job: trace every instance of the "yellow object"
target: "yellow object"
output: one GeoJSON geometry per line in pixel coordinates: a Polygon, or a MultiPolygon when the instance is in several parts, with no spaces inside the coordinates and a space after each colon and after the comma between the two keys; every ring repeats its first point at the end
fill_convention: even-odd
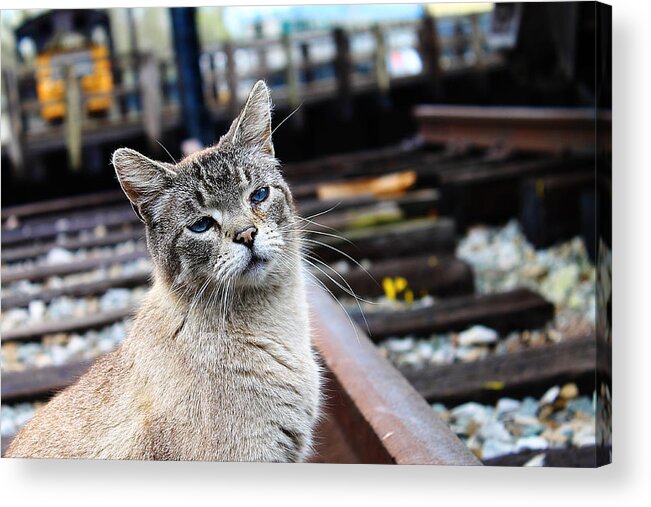
{"type": "Polygon", "coordinates": [[[75,77],[80,79],[80,87],[85,97],[85,109],[90,112],[104,112],[111,108],[113,84],[108,48],[104,46],[93,44],[82,50],[69,51],[56,49],[47,49],[36,57],[36,67],[37,94],[41,107],[41,116],[47,121],[51,121],[64,118],[66,112],[65,97],[66,69],[71,69],[75,77]]]}
{"type": "Polygon", "coordinates": [[[506,387],[505,386],[504,382],[500,381],[487,381],[483,383],[483,388],[487,390],[502,390],[506,387]]]}
{"type": "Polygon", "coordinates": [[[396,277],[394,280],[395,285],[397,293],[398,292],[403,292],[407,287],[407,280],[403,277],[396,277]]]}
{"type": "Polygon", "coordinates": [[[392,279],[388,277],[385,277],[382,282],[383,289],[387,298],[392,301],[396,299],[396,291],[394,283],[392,279]]]}
{"type": "Polygon", "coordinates": [[[382,281],[382,286],[385,294],[388,299],[394,301],[397,299],[398,295],[402,294],[404,301],[409,304],[413,303],[414,299],[414,294],[412,290],[408,288],[408,281],[403,277],[394,277],[396,278],[385,277],[382,281]]]}
{"type": "Polygon", "coordinates": [[[545,196],[545,185],[544,180],[540,179],[536,179],[536,191],[537,195],[540,200],[544,200],[545,196]]]}

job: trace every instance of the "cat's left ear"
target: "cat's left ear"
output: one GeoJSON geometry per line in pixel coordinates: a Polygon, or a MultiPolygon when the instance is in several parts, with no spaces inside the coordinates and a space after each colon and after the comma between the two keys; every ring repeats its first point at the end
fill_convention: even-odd
{"type": "Polygon", "coordinates": [[[269,90],[264,81],[260,80],[254,86],[242,110],[239,115],[233,122],[228,132],[222,138],[220,142],[229,142],[234,145],[257,146],[265,153],[274,156],[274,149],[271,137],[272,132],[271,121],[272,104],[269,90]]]}

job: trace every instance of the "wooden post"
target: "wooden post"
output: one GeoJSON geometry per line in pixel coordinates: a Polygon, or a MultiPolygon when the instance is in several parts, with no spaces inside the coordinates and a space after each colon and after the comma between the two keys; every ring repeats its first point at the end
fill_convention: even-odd
{"type": "Polygon", "coordinates": [[[332,31],[335,42],[336,50],[335,63],[334,61],[337,84],[337,88],[339,107],[339,113],[342,120],[349,120],[352,116],[352,68],[350,50],[350,44],[348,35],[343,28],[336,28],[332,31]]]}
{"type": "Polygon", "coordinates": [[[140,60],[139,76],[139,80],[142,108],[142,117],[144,129],[149,143],[150,150],[155,153],[161,152],[161,148],[157,141],[162,137],[162,104],[161,79],[159,63],[155,55],[149,54],[140,60]]]}
{"type": "Polygon", "coordinates": [[[85,108],[79,81],[76,77],[73,69],[71,65],[66,65],[64,70],[66,83],[65,103],[66,107],[65,112],[64,129],[65,133],[66,145],[70,167],[75,171],[79,170],[81,166],[82,130],[82,112],[85,108]]]}
{"type": "Polygon", "coordinates": [[[237,92],[238,84],[236,64],[235,60],[233,43],[229,41],[224,45],[224,49],[226,56],[226,78],[229,91],[229,103],[228,108],[230,117],[234,117],[238,112],[238,101],[237,92]]]}
{"type": "Polygon", "coordinates": [[[285,33],[282,37],[282,42],[286,58],[285,78],[287,90],[287,96],[288,104],[291,109],[296,108],[300,101],[299,97],[297,73],[293,55],[293,45],[289,34],[285,33]]]}
{"type": "Polygon", "coordinates": [[[136,117],[139,113],[139,105],[137,99],[137,93],[136,89],[137,85],[138,56],[137,31],[134,15],[134,8],[127,8],[127,26],[129,38],[129,52],[127,58],[123,61],[125,62],[124,83],[129,91],[127,95],[127,114],[131,117],[136,117]]]}
{"type": "Polygon", "coordinates": [[[452,48],[453,56],[456,62],[465,63],[465,54],[468,48],[469,43],[468,38],[464,32],[462,23],[460,17],[455,20],[454,31],[452,38],[452,48]]]}
{"type": "Polygon", "coordinates": [[[315,77],[313,64],[311,60],[310,49],[310,45],[308,41],[304,41],[300,43],[300,48],[302,60],[302,64],[304,76],[304,80],[307,85],[313,82],[315,77]]]}
{"type": "Polygon", "coordinates": [[[478,86],[479,95],[486,98],[488,94],[488,81],[486,73],[486,67],[485,56],[482,42],[482,35],[479,20],[479,14],[473,14],[470,16],[472,27],[472,32],[471,45],[475,58],[476,73],[478,86]]]}
{"type": "Polygon", "coordinates": [[[482,35],[480,27],[479,18],[479,14],[472,14],[470,17],[472,28],[472,35],[471,46],[475,55],[476,59],[476,64],[479,69],[482,69],[485,65],[485,56],[482,44],[482,35]]]}
{"type": "MultiPolygon", "coordinates": [[[[259,44],[256,51],[257,55],[258,73],[261,77],[266,78],[268,73],[267,56],[267,44],[259,44]]],[[[255,25],[255,36],[256,40],[264,40],[264,32],[263,25],[259,20],[255,25]]]]}
{"type": "Polygon", "coordinates": [[[425,15],[422,20],[422,24],[420,32],[420,55],[424,67],[423,71],[430,84],[433,94],[433,100],[440,100],[442,93],[442,89],[440,59],[440,53],[441,53],[437,27],[435,19],[429,15],[425,15]]]}
{"type": "Polygon", "coordinates": [[[9,139],[9,151],[10,159],[14,167],[15,173],[18,178],[24,176],[25,158],[24,133],[17,75],[15,69],[8,67],[2,68],[2,75],[3,91],[5,94],[7,102],[9,127],[10,134],[9,139]]]}
{"type": "Polygon", "coordinates": [[[390,78],[386,61],[387,56],[385,40],[383,31],[379,24],[375,24],[372,29],[373,34],[375,41],[375,76],[377,85],[379,90],[382,95],[387,95],[390,87],[390,78]]]}
{"type": "Polygon", "coordinates": [[[206,53],[201,56],[201,60],[204,62],[203,66],[203,77],[202,81],[204,98],[207,104],[211,105],[215,102],[217,95],[216,90],[217,92],[216,83],[217,85],[214,57],[214,53],[206,53]]]}

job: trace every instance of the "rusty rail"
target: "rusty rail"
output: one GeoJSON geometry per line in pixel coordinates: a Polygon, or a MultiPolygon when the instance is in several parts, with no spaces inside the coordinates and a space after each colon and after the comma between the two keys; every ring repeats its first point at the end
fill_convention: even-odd
{"type": "Polygon", "coordinates": [[[433,105],[423,105],[414,108],[414,115],[419,124],[421,134],[427,143],[444,144],[450,143],[469,144],[515,151],[523,150],[548,153],[581,152],[594,153],[596,140],[595,135],[597,122],[606,133],[607,149],[610,150],[611,113],[602,112],[597,116],[594,109],[529,108],[525,107],[488,107],[433,105]]]}
{"type": "MultiPolygon", "coordinates": [[[[314,341],[317,349],[328,371],[325,393],[329,393],[326,403],[326,417],[332,419],[345,437],[347,446],[358,460],[353,462],[372,463],[470,465],[478,465],[478,461],[468,449],[434,413],[432,409],[395,368],[382,357],[361,329],[354,329],[340,308],[321,291],[314,289],[311,293],[312,321],[315,331],[314,341]]],[[[327,436],[317,434],[317,442],[327,436]]]]}

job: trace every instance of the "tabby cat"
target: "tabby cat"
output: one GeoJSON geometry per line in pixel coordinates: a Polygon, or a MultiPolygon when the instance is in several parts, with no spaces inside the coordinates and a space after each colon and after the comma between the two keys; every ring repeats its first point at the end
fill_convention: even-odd
{"type": "Polygon", "coordinates": [[[124,342],[112,353],[99,359],[76,383],[56,396],[17,434],[6,455],[16,457],[299,462],[310,453],[313,429],[319,413],[320,372],[311,346],[299,230],[292,195],[280,172],[271,138],[271,100],[265,83],[257,82],[240,114],[218,144],[192,155],[175,164],[155,161],[127,148],[117,149],[112,160],[121,186],[146,226],[147,243],[154,265],[153,283],[124,342]]]}

